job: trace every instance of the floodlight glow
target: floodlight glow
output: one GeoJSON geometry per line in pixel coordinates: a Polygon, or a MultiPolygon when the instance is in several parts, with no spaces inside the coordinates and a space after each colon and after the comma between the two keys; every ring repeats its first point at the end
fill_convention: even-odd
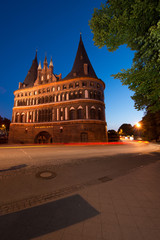
{"type": "Polygon", "coordinates": [[[138,128],[142,127],[141,126],[141,125],[138,121],[136,124],[137,129],[138,128]]]}

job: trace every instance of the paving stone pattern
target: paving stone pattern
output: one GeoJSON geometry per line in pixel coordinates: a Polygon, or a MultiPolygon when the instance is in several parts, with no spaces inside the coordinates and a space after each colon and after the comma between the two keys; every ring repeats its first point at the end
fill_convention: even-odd
{"type": "Polygon", "coordinates": [[[4,214],[33,206],[37,204],[42,204],[45,202],[64,197],[68,194],[71,195],[77,193],[95,209],[100,213],[96,216],[56,231],[54,231],[31,239],[38,240],[67,240],[121,240],[160,240],[160,193],[159,189],[160,183],[160,161],[135,170],[124,176],[119,177],[111,181],[103,182],[97,179],[93,182],[73,186],[54,192],[21,201],[22,202],[12,203],[1,207],[1,214],[4,214]]]}

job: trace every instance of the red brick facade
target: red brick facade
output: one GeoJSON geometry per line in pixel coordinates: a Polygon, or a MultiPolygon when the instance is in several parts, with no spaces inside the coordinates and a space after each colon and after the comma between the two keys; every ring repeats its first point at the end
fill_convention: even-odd
{"type": "Polygon", "coordinates": [[[78,142],[103,142],[107,141],[105,116],[104,91],[105,86],[102,80],[98,79],[89,60],[81,38],[80,39],[79,46],[74,64],[71,72],[63,79],[61,78],[61,74],[57,75],[53,73],[53,67],[52,58],[48,68],[47,58],[45,57],[42,70],[41,63],[37,63],[37,54],[29,71],[24,82],[19,84],[19,89],[14,92],[14,104],[12,117],[12,121],[10,128],[9,141],[15,143],[32,143],[53,142],[57,143],[78,142]]]}

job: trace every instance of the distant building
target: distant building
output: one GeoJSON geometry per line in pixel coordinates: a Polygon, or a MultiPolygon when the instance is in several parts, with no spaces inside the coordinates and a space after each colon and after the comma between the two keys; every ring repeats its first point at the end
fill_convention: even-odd
{"type": "Polygon", "coordinates": [[[104,92],[105,86],[104,82],[97,77],[88,57],[81,38],[80,36],[80,40],[77,53],[71,72],[66,77],[62,79],[61,74],[58,75],[54,73],[54,69],[52,59],[50,61],[49,68],[46,56],[43,65],[42,69],[40,61],[38,66],[37,53],[30,69],[23,83],[19,83],[19,89],[14,92],[14,104],[12,118],[12,122],[10,126],[9,142],[18,143],[58,143],[62,142],[66,143],[71,142],[105,142],[107,134],[105,115],[104,92]]]}

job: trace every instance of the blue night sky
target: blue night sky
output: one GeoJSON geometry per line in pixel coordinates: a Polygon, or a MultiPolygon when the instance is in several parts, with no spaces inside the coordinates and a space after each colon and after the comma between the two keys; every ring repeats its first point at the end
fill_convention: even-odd
{"type": "Polygon", "coordinates": [[[52,55],[54,67],[54,73],[58,74],[62,72],[62,79],[70,72],[75,58],[79,42],[80,32],[82,32],[82,39],[88,55],[94,69],[98,77],[104,81],[106,85],[105,93],[106,115],[106,120],[108,125],[108,129],[113,129],[117,130],[122,123],[130,123],[133,125],[143,117],[144,113],[134,109],[134,101],[130,98],[133,94],[126,86],[122,86],[120,80],[116,80],[110,75],[118,72],[122,69],[126,69],[131,67],[133,57],[134,53],[130,49],[125,46],[120,47],[118,50],[112,53],[108,52],[106,47],[100,49],[94,45],[93,38],[88,22],[91,19],[94,8],[100,8],[101,3],[106,1],[90,0],[63,0],[59,1],[51,0],[42,1],[32,0],[16,1],[7,0],[1,2],[0,25],[1,32],[0,43],[0,71],[1,75],[0,80],[0,116],[11,119],[14,96],[13,91],[18,89],[18,83],[23,82],[35,56],[36,49],[38,49],[38,60],[43,62],[46,53],[49,62],[52,55]]]}

